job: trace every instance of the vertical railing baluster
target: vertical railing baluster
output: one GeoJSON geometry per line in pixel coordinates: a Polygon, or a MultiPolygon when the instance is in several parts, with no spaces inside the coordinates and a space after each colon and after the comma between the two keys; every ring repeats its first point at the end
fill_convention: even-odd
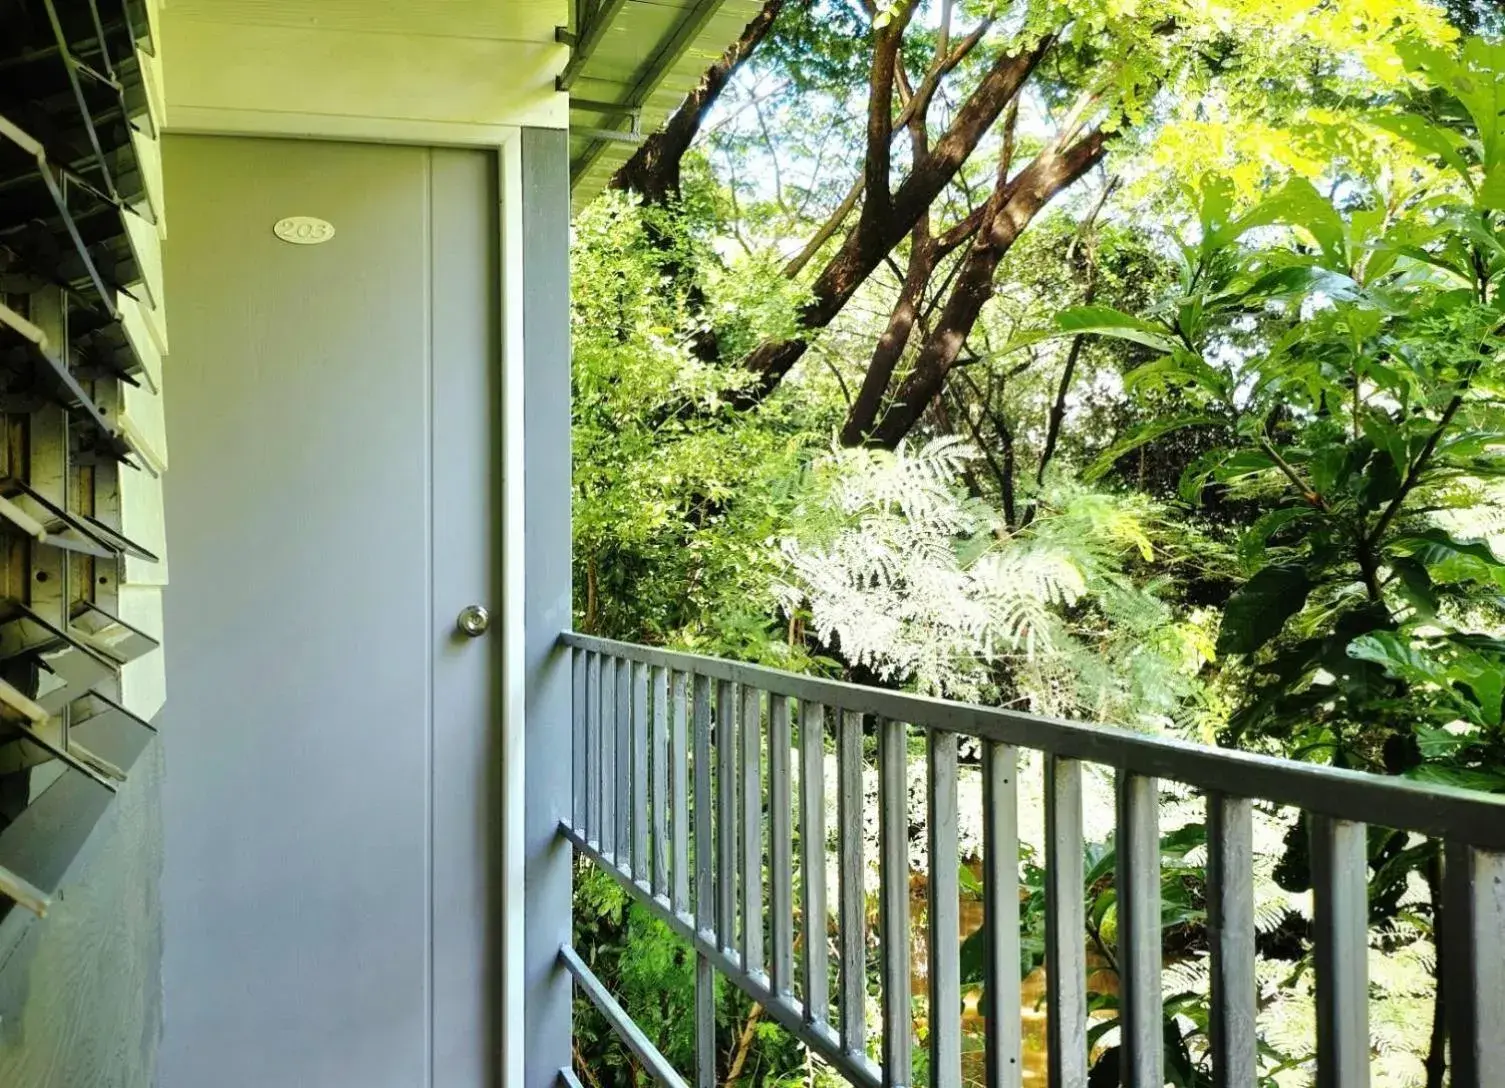
{"type": "Polygon", "coordinates": [[[764,970],[764,946],[762,892],[762,787],[760,769],[762,746],[761,720],[762,714],[762,691],[744,684],[740,700],[741,782],[741,941],[740,948],[743,970],[752,975],[764,970]]]}
{"type": "Polygon", "coordinates": [[[688,769],[690,739],[687,732],[686,673],[675,671],[671,679],[670,738],[670,769],[672,800],[672,907],[676,914],[685,915],[690,912],[688,769]]]}
{"type": "Polygon", "coordinates": [[[1445,846],[1442,968],[1448,1025],[1451,1088],[1495,1088],[1505,1084],[1505,948],[1505,853],[1485,852],[1451,840],[1445,846]]]}
{"type": "Polygon", "coordinates": [[[1080,762],[1048,754],[1045,761],[1046,841],[1046,944],[1048,1081],[1050,1088],[1083,1088],[1087,1081],[1085,921],[1082,815],[1082,768],[1080,762]]]}
{"type": "Polygon", "coordinates": [[[1154,779],[1119,770],[1116,783],[1116,869],[1119,995],[1122,1046],[1120,1062],[1122,1088],[1164,1088],[1161,961],[1160,859],[1158,820],[1158,786],[1154,779]]]}
{"type": "Polygon", "coordinates": [[[1368,878],[1366,825],[1310,814],[1314,920],[1314,944],[1317,1038],[1317,1088],[1365,1088],[1369,1083],[1370,1057],[1368,1022],[1368,878]]]}
{"type": "Polygon", "coordinates": [[[695,875],[694,906],[697,931],[704,936],[714,937],[716,919],[713,892],[712,753],[712,722],[709,678],[695,674],[692,678],[693,719],[694,861],[695,875]]]}
{"type": "Polygon", "coordinates": [[[939,1087],[961,1083],[961,1015],[959,941],[958,765],[956,733],[934,731],[928,735],[927,768],[929,874],[928,949],[931,1084],[939,1087]]]}
{"type": "MultiPolygon", "coordinates": [[[[712,938],[719,948],[721,942],[715,935],[715,908],[713,900],[713,871],[711,686],[708,677],[694,675],[691,682],[692,689],[695,870],[695,910],[696,928],[703,938],[712,938]]],[[[697,1088],[717,1088],[716,1054],[714,975],[712,966],[704,954],[697,952],[695,980],[695,1081],[697,1088]]]]}
{"type": "Polygon", "coordinates": [[[574,649],[571,653],[572,695],[571,702],[572,723],[571,770],[571,822],[576,833],[584,834],[586,825],[587,780],[588,776],[586,753],[587,735],[586,721],[587,695],[586,687],[587,655],[584,650],[574,649]]]}
{"type": "Polygon", "coordinates": [[[888,1088],[910,1085],[912,1070],[912,1021],[910,911],[908,790],[906,773],[907,729],[903,722],[885,719],[879,722],[880,932],[883,1084],[888,1088]]]}
{"type": "Polygon", "coordinates": [[[695,1011],[695,1078],[696,1088],[718,1088],[717,1073],[717,1051],[715,1033],[715,1010],[714,969],[706,954],[697,952],[696,957],[696,968],[694,989],[695,1011]]]}
{"type": "Polygon", "coordinates": [[[593,651],[587,654],[587,691],[586,695],[587,713],[587,769],[586,839],[594,848],[601,849],[601,737],[602,732],[600,691],[601,687],[601,658],[598,652],[593,651]]]}
{"type": "Polygon", "coordinates": [[[866,996],[866,931],[863,848],[862,716],[859,712],[840,710],[838,716],[838,826],[839,930],[841,1038],[844,1049],[851,1054],[865,1054],[866,1040],[865,1002],[866,996]]]}
{"type": "Polygon", "coordinates": [[[986,953],[984,976],[986,1082],[989,1088],[1020,1088],[1022,1083],[1021,964],[1019,925],[1017,750],[1011,746],[988,741],[983,744],[983,888],[986,953]]]}
{"type": "Polygon", "coordinates": [[[649,765],[648,679],[646,664],[634,660],[631,666],[631,691],[632,795],[631,818],[632,842],[631,871],[635,882],[646,885],[650,877],[649,851],[651,798],[649,792],[651,780],[649,765]]]}
{"type": "Polygon", "coordinates": [[[734,953],[736,942],[737,803],[736,752],[737,685],[727,681],[719,681],[717,691],[716,712],[716,732],[717,772],[716,795],[718,933],[719,947],[730,953],[734,953]]]}
{"type": "Polygon", "coordinates": [[[616,766],[618,746],[616,707],[616,677],[618,662],[615,657],[608,655],[602,658],[599,690],[601,713],[600,745],[601,789],[600,840],[602,856],[616,865],[616,832],[617,820],[616,787],[617,777],[616,766]]]}
{"type": "Polygon", "coordinates": [[[1208,883],[1208,924],[1211,953],[1211,1011],[1209,1031],[1214,1073],[1220,1088],[1252,1088],[1258,1082],[1257,1037],[1254,1028],[1257,1010],[1253,868],[1252,804],[1249,800],[1215,793],[1207,795],[1208,883]]]}
{"type": "Polygon", "coordinates": [[[624,873],[631,874],[633,845],[631,812],[633,800],[632,771],[632,735],[633,729],[630,692],[632,662],[624,658],[617,661],[615,671],[616,695],[615,724],[617,745],[615,798],[616,814],[615,840],[617,853],[616,860],[618,868],[624,873]]]}
{"type": "Polygon", "coordinates": [[[778,997],[787,997],[792,993],[794,972],[793,903],[792,891],[793,869],[791,770],[791,733],[788,697],[770,691],[769,710],[768,773],[770,817],[770,900],[772,957],[770,974],[772,989],[778,997]]]}
{"type": "Polygon", "coordinates": [[[805,1019],[812,1024],[827,1025],[829,1017],[828,916],[826,874],[825,763],[825,707],[821,704],[802,700],[799,707],[801,884],[802,957],[805,1019]]]}
{"type": "Polygon", "coordinates": [[[668,679],[666,667],[653,665],[650,674],[651,708],[651,756],[652,788],[650,798],[652,837],[652,891],[655,896],[665,898],[669,896],[669,819],[670,803],[668,787],[668,679]]]}

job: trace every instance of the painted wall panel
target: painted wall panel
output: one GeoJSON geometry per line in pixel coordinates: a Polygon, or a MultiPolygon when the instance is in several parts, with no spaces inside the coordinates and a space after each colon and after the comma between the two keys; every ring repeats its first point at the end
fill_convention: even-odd
{"type": "Polygon", "coordinates": [[[135,343],[141,343],[138,334],[145,333],[155,347],[155,359],[143,357],[144,364],[148,366],[158,365],[153,377],[160,377],[160,357],[168,352],[165,299],[156,309],[125,295],[120,295],[117,301],[117,306],[123,316],[124,327],[135,343]]]}
{"type": "Polygon", "coordinates": [[[172,15],[244,25],[271,25],[329,30],[348,30],[428,36],[453,36],[549,43],[555,41],[555,28],[568,22],[567,0],[391,0],[322,0],[315,6],[304,0],[173,0],[172,15]]]}
{"type": "Polygon", "coordinates": [[[122,314],[122,324],[128,338],[147,372],[150,384],[160,389],[162,377],[162,350],[151,330],[149,312],[132,298],[124,297],[119,300],[119,308],[122,314]]]}
{"type": "Polygon", "coordinates": [[[122,390],[122,413],[119,424],[144,451],[153,469],[159,473],[165,472],[168,466],[168,455],[163,410],[163,398],[146,388],[126,385],[122,390]]]}
{"type": "Polygon", "coordinates": [[[171,59],[166,71],[170,123],[176,131],[251,131],[310,135],[327,127],[320,119],[341,119],[350,124],[366,122],[369,138],[380,138],[383,122],[464,126],[533,125],[563,128],[567,123],[567,97],[554,91],[553,80],[568,50],[554,42],[521,42],[483,38],[402,35],[350,29],[331,30],[216,22],[181,14],[175,5],[165,12],[165,48],[171,59]]]}
{"type": "Polygon", "coordinates": [[[161,253],[161,240],[154,226],[143,216],[128,214],[123,217],[131,243],[140,264],[144,282],[134,289],[143,303],[153,308],[162,306],[165,297],[162,274],[161,253]],[[144,286],[144,294],[139,293],[144,286]]]}
{"type": "Polygon", "coordinates": [[[141,130],[133,131],[132,138],[147,193],[147,204],[155,222],[159,238],[166,238],[166,219],[162,185],[160,149],[159,141],[141,130]]]}

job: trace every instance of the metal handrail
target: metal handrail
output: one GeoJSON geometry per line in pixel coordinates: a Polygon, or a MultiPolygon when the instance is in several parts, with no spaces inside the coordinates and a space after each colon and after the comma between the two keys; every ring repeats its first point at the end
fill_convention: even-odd
{"type": "Polygon", "coordinates": [[[934,862],[958,854],[958,736],[982,740],[985,967],[989,1085],[1019,1085],[1018,964],[1018,749],[1045,754],[1047,1023],[1053,1086],[1085,1085],[1088,1065],[1083,885],[1082,769],[1092,763],[1116,770],[1121,1019],[1125,1084],[1162,1084],[1158,791],[1161,778],[1204,791],[1208,818],[1208,927],[1211,950],[1211,1057],[1219,1084],[1244,1088],[1257,1082],[1252,806],[1255,801],[1298,807],[1311,817],[1319,1082],[1337,1085],[1368,1083],[1366,824],[1431,836],[1445,842],[1444,977],[1455,1088],[1505,1085],[1505,798],[800,675],[566,632],[560,641],[574,656],[574,800],[562,833],[693,945],[697,954],[698,1086],[715,1072],[711,971],[719,970],[853,1083],[873,1088],[909,1082],[912,1026],[908,965],[908,829],[905,757],[910,728],[926,739],[930,895],[928,972],[932,1011],[929,1038],[932,1084],[956,1084],[962,1055],[957,936],[957,866],[934,862]],[[864,723],[876,723],[879,821],[881,1065],[867,1057],[867,944],[862,825],[864,723]],[[825,761],[833,732],[838,806],[836,955],[827,956],[825,761]],[[795,997],[794,812],[800,832],[801,1001],[795,997]],[[799,759],[799,798],[790,797],[790,753],[799,759]],[[838,968],[835,1015],[829,1007],[831,958],[838,968]]]}

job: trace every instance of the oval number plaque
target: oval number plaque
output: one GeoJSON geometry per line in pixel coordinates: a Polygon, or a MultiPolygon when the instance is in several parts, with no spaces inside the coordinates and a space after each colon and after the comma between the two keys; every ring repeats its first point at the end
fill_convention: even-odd
{"type": "Polygon", "coordinates": [[[304,216],[291,216],[278,220],[274,225],[273,230],[277,237],[292,244],[305,245],[319,244],[330,240],[335,234],[335,227],[327,221],[316,217],[304,216]]]}

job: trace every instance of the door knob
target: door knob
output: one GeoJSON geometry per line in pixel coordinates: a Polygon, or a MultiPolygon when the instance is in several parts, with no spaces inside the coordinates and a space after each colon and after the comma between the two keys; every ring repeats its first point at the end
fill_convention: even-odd
{"type": "Polygon", "coordinates": [[[456,624],[458,631],[472,638],[481,636],[488,630],[490,622],[490,614],[486,608],[478,604],[472,604],[462,609],[457,618],[456,624]]]}

